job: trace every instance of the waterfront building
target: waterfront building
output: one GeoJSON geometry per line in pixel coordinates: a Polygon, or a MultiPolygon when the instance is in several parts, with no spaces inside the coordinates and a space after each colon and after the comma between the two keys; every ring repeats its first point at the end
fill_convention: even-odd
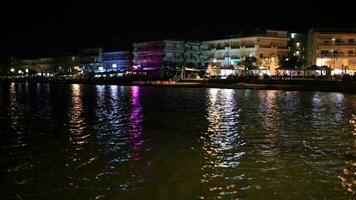
{"type": "Polygon", "coordinates": [[[356,73],[356,29],[324,29],[318,28],[316,29],[310,29],[308,35],[308,52],[307,57],[308,61],[308,65],[326,66],[331,69],[330,75],[347,74],[352,75],[356,73]]]}
{"type": "Polygon", "coordinates": [[[52,74],[58,72],[59,68],[57,67],[60,67],[56,65],[57,61],[57,59],[55,58],[37,58],[36,61],[35,65],[33,68],[33,70],[37,72],[40,75],[47,75],[52,74]]]}
{"type": "Polygon", "coordinates": [[[200,42],[190,42],[179,40],[162,40],[160,41],[156,41],[136,43],[133,44],[133,66],[132,71],[134,72],[147,74],[150,77],[175,77],[173,76],[185,77],[194,74],[199,74],[200,71],[205,68],[205,59],[204,52],[207,47],[204,43],[200,42]]]}
{"type": "Polygon", "coordinates": [[[20,72],[22,72],[18,74],[24,74],[30,70],[33,71],[33,70],[37,70],[37,60],[35,59],[21,59],[14,63],[12,63],[12,68],[17,68],[13,71],[20,72]]]}
{"type": "Polygon", "coordinates": [[[79,57],[80,61],[79,60],[80,65],[80,69],[84,71],[85,72],[103,72],[102,59],[103,49],[101,48],[92,48],[88,49],[85,49],[80,51],[79,57]]]}
{"type": "Polygon", "coordinates": [[[63,74],[70,74],[82,71],[82,70],[80,67],[81,61],[79,56],[75,56],[74,55],[70,56],[64,56],[53,58],[48,58],[43,60],[44,64],[47,65],[52,66],[52,67],[56,73],[63,74]]]}
{"type": "Polygon", "coordinates": [[[107,52],[103,52],[102,57],[102,68],[101,68],[103,72],[126,72],[130,70],[131,68],[131,52],[129,51],[109,51],[107,52]]]}
{"type": "Polygon", "coordinates": [[[287,31],[266,30],[268,31],[260,31],[249,34],[243,34],[227,36],[226,38],[222,39],[206,41],[208,45],[208,49],[205,51],[208,57],[207,61],[210,68],[218,70],[209,72],[216,76],[218,72],[223,72],[222,76],[226,76],[234,74],[243,73],[244,68],[242,66],[242,62],[248,57],[255,57],[259,65],[256,71],[262,73],[273,75],[276,73],[276,68],[278,67],[279,59],[287,55],[289,51],[288,44],[290,39],[287,31]]]}
{"type": "Polygon", "coordinates": [[[295,56],[300,60],[304,62],[306,62],[307,50],[307,37],[305,34],[295,33],[291,33],[290,36],[289,48],[290,54],[291,56],[295,56]]]}

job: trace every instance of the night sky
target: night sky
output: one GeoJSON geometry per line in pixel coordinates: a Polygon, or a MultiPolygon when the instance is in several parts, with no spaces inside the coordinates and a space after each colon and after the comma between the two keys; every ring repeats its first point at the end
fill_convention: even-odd
{"type": "Polygon", "coordinates": [[[95,2],[81,0],[71,1],[61,1],[29,2],[15,2],[2,6],[2,12],[0,12],[1,27],[0,36],[0,57],[16,56],[22,58],[27,58],[45,56],[64,55],[82,48],[99,47],[104,47],[108,49],[115,49],[130,50],[132,42],[162,39],[176,39],[199,40],[214,39],[224,35],[236,34],[245,29],[251,29],[256,27],[263,28],[285,29],[295,32],[306,32],[308,28],[313,26],[352,27],[356,26],[356,15],[352,9],[353,5],[347,6],[331,5],[331,3],[309,3],[302,1],[290,1],[261,3],[257,1],[246,3],[223,1],[216,1],[216,4],[206,2],[206,6],[201,4],[205,1],[198,3],[192,1],[172,1],[143,3],[137,0],[124,3],[122,1],[108,2],[102,0],[95,2]]]}

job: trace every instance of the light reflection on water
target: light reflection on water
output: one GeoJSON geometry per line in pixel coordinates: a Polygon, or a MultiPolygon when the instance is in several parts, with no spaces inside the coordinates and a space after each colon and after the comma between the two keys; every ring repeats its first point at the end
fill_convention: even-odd
{"type": "Polygon", "coordinates": [[[354,94],[314,92],[291,92],[268,90],[201,89],[127,87],[112,85],[90,85],[10,84],[1,86],[0,113],[0,140],[1,144],[0,159],[0,199],[46,199],[54,197],[62,199],[77,197],[81,199],[183,199],[255,199],[351,199],[355,196],[356,150],[356,98],[354,94]]]}
{"type": "Polygon", "coordinates": [[[347,160],[345,162],[345,166],[342,170],[342,173],[339,177],[338,175],[339,180],[340,178],[341,184],[347,191],[348,192],[354,195],[356,194],[356,159],[355,161],[356,155],[356,114],[353,114],[351,120],[350,118],[350,122],[353,127],[353,133],[352,133],[355,139],[354,140],[354,145],[352,149],[349,149],[353,159],[347,160]]]}
{"type": "Polygon", "coordinates": [[[202,136],[203,140],[204,159],[203,164],[201,169],[203,174],[201,180],[201,184],[208,184],[209,194],[201,195],[200,198],[208,197],[221,198],[226,198],[230,199],[237,196],[237,184],[239,179],[244,179],[244,173],[239,174],[231,173],[234,170],[239,166],[241,157],[247,154],[239,148],[245,144],[237,129],[239,122],[239,114],[240,110],[235,98],[235,90],[208,89],[207,92],[207,119],[209,123],[207,132],[202,136]]]}

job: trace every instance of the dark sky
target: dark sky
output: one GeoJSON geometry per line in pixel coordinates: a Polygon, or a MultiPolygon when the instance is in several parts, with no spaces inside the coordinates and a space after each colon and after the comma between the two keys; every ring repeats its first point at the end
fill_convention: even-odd
{"type": "Polygon", "coordinates": [[[131,0],[126,2],[119,0],[112,2],[101,0],[95,2],[80,0],[69,1],[65,0],[59,1],[37,1],[15,2],[3,6],[0,15],[1,24],[0,39],[0,57],[13,56],[28,58],[40,56],[51,56],[84,48],[101,46],[110,49],[131,49],[131,42],[169,38],[197,40],[213,39],[220,36],[239,33],[240,30],[258,27],[265,28],[285,29],[295,32],[306,32],[309,27],[316,26],[356,26],[356,16],[352,10],[352,4],[348,7],[340,6],[329,3],[309,3],[305,1],[278,1],[263,3],[255,0],[248,3],[241,3],[237,1],[206,1],[196,2],[192,0],[188,1],[175,1],[175,0],[160,2],[131,0]]]}

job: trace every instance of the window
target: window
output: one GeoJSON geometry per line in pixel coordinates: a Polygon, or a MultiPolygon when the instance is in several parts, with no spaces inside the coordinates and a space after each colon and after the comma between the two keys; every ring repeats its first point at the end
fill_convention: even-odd
{"type": "Polygon", "coordinates": [[[260,54],[260,58],[263,58],[263,54],[260,54]]]}
{"type": "Polygon", "coordinates": [[[353,53],[353,50],[349,50],[348,53],[350,55],[354,54],[353,53]]]}
{"type": "Polygon", "coordinates": [[[354,39],[349,39],[349,43],[354,43],[354,39]]]}

